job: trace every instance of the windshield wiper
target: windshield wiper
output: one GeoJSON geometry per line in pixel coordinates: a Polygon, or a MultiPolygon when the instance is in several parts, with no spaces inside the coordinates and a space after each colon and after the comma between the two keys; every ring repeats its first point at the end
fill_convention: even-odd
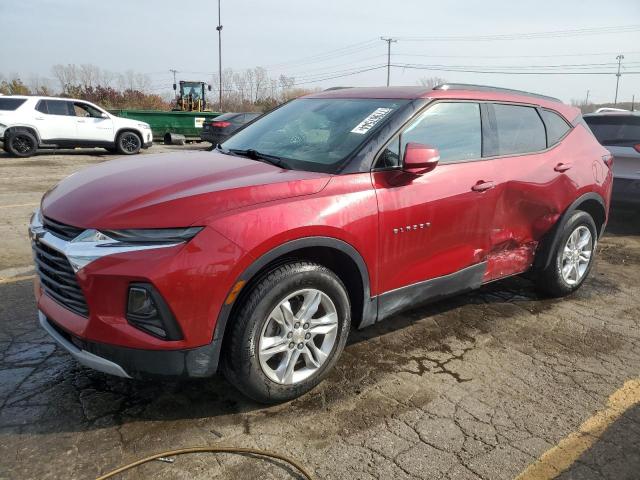
{"type": "Polygon", "coordinates": [[[287,164],[282,157],[277,156],[264,153],[258,151],[254,149],[228,149],[228,151],[234,154],[256,160],[271,164],[280,168],[287,169],[291,169],[287,164]]]}

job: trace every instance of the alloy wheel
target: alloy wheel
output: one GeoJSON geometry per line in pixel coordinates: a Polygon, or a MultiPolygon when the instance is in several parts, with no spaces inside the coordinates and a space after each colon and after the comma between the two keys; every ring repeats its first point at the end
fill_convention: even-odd
{"type": "Polygon", "coordinates": [[[14,135],[11,140],[14,150],[22,154],[26,154],[31,150],[33,146],[31,141],[28,137],[20,135],[14,135]]]}
{"type": "Polygon", "coordinates": [[[318,371],[328,359],[336,342],[338,329],[338,317],[337,310],[332,300],[322,291],[310,288],[297,291],[287,296],[272,310],[263,326],[258,343],[258,354],[260,365],[265,375],[276,383],[290,385],[304,381],[318,371]]]}
{"type": "Polygon", "coordinates": [[[563,250],[561,260],[561,273],[564,281],[569,285],[575,285],[581,281],[585,274],[591,261],[594,244],[591,232],[586,226],[582,225],[574,230],[568,238],[563,250]]]}
{"type": "Polygon", "coordinates": [[[121,142],[122,148],[127,152],[132,153],[136,151],[136,150],[140,148],[140,141],[137,135],[133,134],[127,134],[123,136],[121,142]]]}

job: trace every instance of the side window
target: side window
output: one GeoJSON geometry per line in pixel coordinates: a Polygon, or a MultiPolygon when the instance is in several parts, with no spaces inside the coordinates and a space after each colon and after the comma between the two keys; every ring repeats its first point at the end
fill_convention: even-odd
{"type": "Polygon", "coordinates": [[[71,115],[71,108],[70,110],[71,103],[66,101],[58,100],[47,100],[46,102],[47,106],[48,114],[53,115],[58,115],[67,116],[71,115]]]}
{"type": "Polygon", "coordinates": [[[494,104],[493,108],[495,116],[495,124],[497,132],[497,152],[485,152],[486,156],[497,155],[505,155],[538,152],[545,149],[547,145],[546,138],[545,128],[540,117],[535,108],[515,105],[494,104]]]}
{"type": "Polygon", "coordinates": [[[36,108],[35,109],[40,112],[43,113],[48,114],[47,101],[43,100],[40,100],[36,106],[36,108]]]}
{"type": "Polygon", "coordinates": [[[417,118],[401,135],[401,144],[400,159],[407,143],[414,142],[432,146],[438,149],[440,153],[440,163],[446,163],[482,158],[482,142],[480,112],[480,107],[478,103],[458,102],[440,102],[430,107],[417,118]]]}
{"type": "Polygon", "coordinates": [[[100,111],[90,105],[79,102],[73,102],[74,115],[80,117],[100,117],[101,113],[100,111]]]}
{"type": "Polygon", "coordinates": [[[541,109],[541,116],[546,126],[547,138],[547,146],[555,145],[571,128],[561,116],[549,110],[541,109]]]}

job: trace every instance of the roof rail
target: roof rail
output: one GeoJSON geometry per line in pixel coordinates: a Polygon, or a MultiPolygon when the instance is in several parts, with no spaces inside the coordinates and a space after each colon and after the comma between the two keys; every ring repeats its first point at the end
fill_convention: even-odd
{"type": "Polygon", "coordinates": [[[455,83],[446,83],[444,84],[440,84],[434,87],[433,90],[472,90],[492,92],[497,92],[519,94],[538,98],[556,102],[563,103],[560,99],[553,97],[529,92],[520,90],[505,88],[482,85],[455,83]]]}

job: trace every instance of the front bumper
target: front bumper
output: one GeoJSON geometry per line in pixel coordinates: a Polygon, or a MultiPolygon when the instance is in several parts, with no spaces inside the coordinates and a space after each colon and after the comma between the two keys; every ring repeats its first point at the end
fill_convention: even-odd
{"type": "Polygon", "coordinates": [[[117,248],[102,243],[89,229],[68,242],[51,233],[53,226],[44,226],[35,214],[30,227],[37,273],[35,291],[38,308],[46,322],[42,326],[66,349],[82,363],[98,370],[117,375],[131,377],[164,376],[206,376],[215,373],[218,361],[220,339],[213,339],[217,317],[231,287],[230,282],[236,275],[229,276],[229,267],[237,265],[245,255],[241,249],[211,228],[205,228],[186,243],[147,246],[125,245],[117,248]],[[140,283],[152,285],[170,310],[181,331],[181,337],[173,339],[153,335],[127,317],[128,292],[131,286],[140,283]],[[47,269],[42,265],[43,255],[52,262],[47,269]],[[69,264],[67,270],[62,269],[62,259],[69,264]],[[61,276],[57,286],[53,273],[61,276]],[[81,241],[88,233],[92,241],[81,241]]]}
{"type": "Polygon", "coordinates": [[[39,322],[42,327],[56,342],[70,353],[77,361],[83,365],[96,370],[113,375],[126,378],[131,378],[120,366],[108,360],[93,354],[76,346],[60,330],[55,328],[49,321],[42,311],[38,311],[39,322]]]}
{"type": "Polygon", "coordinates": [[[65,349],[80,363],[85,366],[101,372],[125,378],[135,378],[140,379],[164,377],[178,378],[209,377],[215,374],[217,368],[221,342],[217,340],[208,345],[192,349],[174,350],[147,350],[135,349],[87,341],[73,335],[49,319],[43,312],[39,310],[38,314],[40,325],[57,343],[65,349]]]}

